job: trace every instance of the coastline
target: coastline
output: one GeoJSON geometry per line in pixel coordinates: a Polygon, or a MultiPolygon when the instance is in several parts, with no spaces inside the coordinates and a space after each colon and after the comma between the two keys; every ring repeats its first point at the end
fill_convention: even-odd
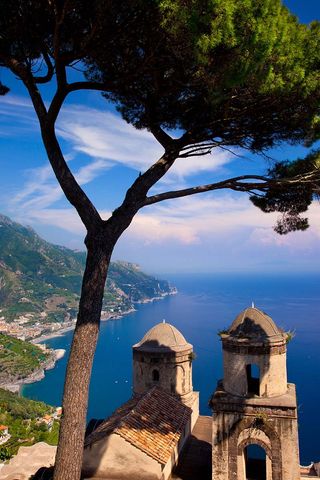
{"type": "Polygon", "coordinates": [[[51,349],[50,352],[49,358],[38,368],[30,374],[24,378],[13,379],[12,381],[0,384],[0,388],[16,393],[20,394],[21,390],[24,385],[36,382],[42,380],[45,376],[45,371],[53,369],[55,366],[57,361],[61,359],[65,354],[65,349],[51,349]]]}
{"type": "MultiPolygon", "coordinates": [[[[50,349],[50,356],[40,367],[25,378],[16,379],[11,382],[0,384],[0,388],[8,390],[15,393],[20,393],[24,385],[41,381],[45,376],[45,371],[53,369],[55,366],[57,361],[61,359],[65,354],[65,349],[50,349]]],[[[31,343],[37,345],[53,338],[62,336],[75,328],[75,322],[74,324],[45,335],[40,336],[31,340],[31,343]]],[[[121,313],[115,314],[104,311],[102,311],[101,320],[102,321],[118,320],[131,313],[135,312],[137,310],[133,307],[121,313]]],[[[138,302],[134,302],[134,305],[150,303],[156,301],[161,300],[170,295],[174,295],[178,293],[177,289],[173,289],[169,292],[164,293],[159,296],[144,299],[138,302]]]]}
{"type": "MultiPolygon", "coordinates": [[[[49,334],[42,335],[30,341],[32,342],[30,343],[37,344],[44,342],[53,338],[62,336],[69,331],[74,330],[75,326],[75,322],[73,325],[57,330],[49,334]]],[[[101,315],[101,321],[106,322],[104,321],[118,320],[131,313],[133,313],[137,310],[133,306],[127,310],[120,313],[110,313],[106,311],[102,310],[101,315]]],[[[162,300],[166,297],[172,295],[176,295],[178,292],[176,288],[174,288],[169,292],[164,293],[159,296],[152,297],[143,299],[143,300],[134,303],[134,305],[141,305],[153,302],[154,301],[162,300]]]]}
{"type": "Polygon", "coordinates": [[[37,344],[39,344],[53,338],[62,336],[63,335],[69,331],[74,330],[75,326],[75,324],[70,326],[69,326],[55,331],[49,334],[42,335],[31,340],[30,343],[37,344]]]}

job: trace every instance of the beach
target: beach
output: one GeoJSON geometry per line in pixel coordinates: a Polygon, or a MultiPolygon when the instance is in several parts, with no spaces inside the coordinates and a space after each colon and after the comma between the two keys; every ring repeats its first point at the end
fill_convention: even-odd
{"type": "MultiPolygon", "coordinates": [[[[66,327],[56,330],[51,333],[45,334],[31,340],[31,343],[36,344],[42,343],[46,341],[54,338],[59,337],[72,330],[75,328],[75,323],[66,327]]],[[[136,309],[133,307],[129,309],[120,313],[112,313],[102,310],[101,315],[101,321],[104,322],[112,320],[117,320],[122,318],[125,316],[136,312],[136,309]]],[[[173,287],[171,291],[164,293],[159,296],[152,297],[150,298],[146,298],[138,302],[134,302],[137,304],[144,304],[151,303],[155,301],[162,300],[168,296],[172,295],[176,295],[178,293],[177,289],[173,287]]]]}
{"type": "Polygon", "coordinates": [[[75,324],[69,326],[52,332],[53,333],[42,335],[32,340],[31,339],[31,343],[36,344],[42,343],[50,339],[61,336],[68,332],[69,331],[74,330],[75,326],[75,324]]]}

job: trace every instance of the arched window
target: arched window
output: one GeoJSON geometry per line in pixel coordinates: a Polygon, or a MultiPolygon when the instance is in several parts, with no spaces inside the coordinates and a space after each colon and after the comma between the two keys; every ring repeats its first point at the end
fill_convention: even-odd
{"type": "Polygon", "coordinates": [[[247,391],[248,395],[259,395],[260,393],[260,370],[257,364],[250,364],[246,366],[247,384],[247,391]]]}
{"type": "Polygon", "coordinates": [[[245,463],[245,478],[248,480],[266,480],[267,476],[266,471],[267,470],[266,465],[266,453],[264,449],[260,446],[256,444],[251,444],[246,447],[244,451],[245,463]]]}
{"type": "Polygon", "coordinates": [[[157,369],[154,369],[152,372],[152,379],[154,382],[158,382],[160,377],[159,372],[157,369]]]}

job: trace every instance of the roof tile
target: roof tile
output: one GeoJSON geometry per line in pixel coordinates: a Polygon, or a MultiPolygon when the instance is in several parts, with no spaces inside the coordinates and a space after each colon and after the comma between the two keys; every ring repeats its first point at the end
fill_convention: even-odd
{"type": "Polygon", "coordinates": [[[118,434],[127,441],[157,461],[162,464],[166,464],[170,457],[173,450],[178,442],[185,427],[191,415],[191,409],[183,404],[175,397],[165,392],[158,387],[154,387],[143,396],[135,396],[119,408],[107,419],[99,425],[97,429],[88,436],[85,441],[85,447],[104,438],[112,433],[118,434]]]}

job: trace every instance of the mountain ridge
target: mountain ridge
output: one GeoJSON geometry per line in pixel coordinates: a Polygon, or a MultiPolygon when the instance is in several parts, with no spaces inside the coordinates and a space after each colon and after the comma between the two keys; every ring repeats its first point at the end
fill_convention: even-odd
{"type": "MultiPolygon", "coordinates": [[[[86,256],[85,252],[79,252],[45,241],[30,227],[23,226],[0,213],[0,332],[5,322],[16,325],[17,335],[20,327],[26,325],[25,329],[32,325],[41,328],[45,324],[51,326],[51,330],[59,325],[65,328],[76,316],[86,256]]],[[[175,291],[167,281],[157,279],[142,272],[139,266],[125,261],[119,261],[110,263],[108,278],[104,296],[103,311],[105,318],[121,315],[133,309],[136,303],[141,303],[170,294],[175,291]]],[[[24,338],[32,338],[40,335],[36,334],[24,338]]]]}

